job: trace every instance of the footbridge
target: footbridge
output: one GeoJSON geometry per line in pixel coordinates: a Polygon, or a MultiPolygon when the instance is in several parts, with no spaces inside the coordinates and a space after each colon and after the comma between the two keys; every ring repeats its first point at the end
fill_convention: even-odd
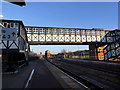
{"type": "MultiPolygon", "coordinates": [[[[90,29],[71,28],[65,28],[49,27],[41,27],[29,26],[25,26],[27,33],[28,40],[30,45],[89,45],[90,55],[91,59],[96,59],[103,60],[104,58],[104,53],[105,53],[105,58],[106,60],[110,58],[110,55],[106,55],[106,54],[107,53],[102,51],[105,51],[106,50],[105,45],[108,46],[112,45],[110,44],[116,42],[120,37],[119,38],[120,34],[120,31],[118,30],[114,30],[114,33],[109,30],[100,29],[96,28],[90,29]],[[104,49],[105,47],[105,50],[104,49]]],[[[116,55],[114,54],[114,56],[118,55],[119,54],[118,52],[118,48],[116,55]]],[[[116,44],[118,46],[119,46],[117,42],[116,44]]],[[[111,53],[113,53],[113,49],[112,52],[108,52],[111,53]]],[[[115,53],[116,51],[114,49],[114,53],[115,53]]],[[[111,55],[112,57],[112,54],[111,55]]]]}
{"type": "MultiPolygon", "coordinates": [[[[2,21],[1,25],[6,28],[16,28],[21,30],[18,30],[18,34],[15,36],[20,35],[22,39],[27,39],[29,43],[29,45],[89,45],[89,47],[90,55],[91,59],[99,60],[103,60],[105,55],[106,60],[112,57],[112,55],[117,56],[115,55],[120,56],[120,41],[119,43],[120,37],[120,30],[107,30],[95,28],[91,29],[87,29],[73,28],[67,28],[49,27],[44,27],[28,26],[24,26],[24,23],[23,25],[22,21],[10,20],[2,20],[2,21]],[[27,31],[23,33],[22,28],[25,30],[27,31]],[[20,21],[22,24],[19,24],[20,21]],[[112,48],[115,47],[117,48],[112,48]],[[113,53],[115,54],[112,54],[113,53]]],[[[12,42],[10,41],[2,41],[5,42],[1,45],[5,47],[11,47],[13,43],[11,44],[7,42],[12,42]]],[[[19,41],[20,46],[24,44],[25,44],[25,42],[22,44],[21,45],[19,41]]],[[[12,49],[14,48],[16,47],[12,47],[12,49]]],[[[17,41],[12,41],[15,42],[17,41]]],[[[7,48],[9,49],[11,48],[7,48]]]]}
{"type": "Polygon", "coordinates": [[[70,28],[63,28],[47,27],[38,27],[26,26],[27,34],[28,40],[31,45],[37,44],[39,45],[50,44],[54,45],[53,44],[57,45],[55,44],[61,44],[59,45],[64,44],[62,45],[66,44],[65,45],[69,44],[70,46],[70,44],[74,45],[77,44],[82,45],[97,44],[103,44],[112,42],[112,38],[110,37],[103,37],[110,31],[108,30],[98,29],[92,28],[94,29],[86,29],[70,28]]]}

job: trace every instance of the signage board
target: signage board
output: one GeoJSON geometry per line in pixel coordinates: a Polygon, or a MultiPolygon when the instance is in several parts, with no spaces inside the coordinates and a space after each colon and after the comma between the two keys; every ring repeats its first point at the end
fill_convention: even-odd
{"type": "Polygon", "coordinates": [[[17,29],[11,28],[6,28],[0,27],[0,40],[9,41],[13,41],[14,40],[15,42],[17,34],[17,29]]]}

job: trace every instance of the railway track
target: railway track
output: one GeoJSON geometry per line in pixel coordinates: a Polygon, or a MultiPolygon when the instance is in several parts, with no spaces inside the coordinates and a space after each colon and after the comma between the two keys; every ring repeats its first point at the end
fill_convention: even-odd
{"type": "Polygon", "coordinates": [[[106,67],[102,67],[95,65],[88,64],[86,65],[82,64],[77,61],[70,61],[66,60],[68,61],[62,60],[61,59],[62,62],[69,63],[77,65],[80,65],[84,67],[89,68],[103,72],[110,74],[118,75],[119,77],[120,73],[120,68],[117,70],[111,70],[111,67],[106,69],[106,67]]]}
{"type": "Polygon", "coordinates": [[[51,63],[48,59],[48,63],[49,62],[61,70],[69,75],[75,79],[80,82],[83,82],[81,83],[88,87],[92,90],[104,90],[105,88],[109,89],[111,88],[98,82],[93,81],[89,79],[84,76],[80,76],[72,72],[71,72],[64,68],[59,66],[56,64],[52,62],[51,63]]]}

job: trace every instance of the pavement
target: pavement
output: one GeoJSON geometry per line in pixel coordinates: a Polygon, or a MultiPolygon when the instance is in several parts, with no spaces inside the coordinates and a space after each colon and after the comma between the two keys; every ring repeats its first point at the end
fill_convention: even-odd
{"type": "Polygon", "coordinates": [[[45,62],[47,61],[42,60],[38,60],[32,64],[35,64],[33,65],[34,67],[35,72],[32,77],[32,81],[31,79],[29,86],[28,84],[28,88],[62,88],[62,87],[56,79],[45,65],[45,62]]]}
{"type": "Polygon", "coordinates": [[[37,60],[31,61],[30,62],[29,66],[26,66],[22,67],[21,71],[15,74],[3,74],[2,77],[2,86],[3,90],[6,88],[15,88],[13,89],[20,88],[25,88],[25,87],[30,75],[32,70],[34,69],[34,73],[31,80],[30,81],[27,87],[26,88],[31,89],[31,88],[34,89],[40,89],[38,88],[45,89],[43,88],[50,89],[56,89],[54,88],[60,89],[64,89],[62,90],[67,89],[67,90],[70,89],[75,89],[86,90],[86,87],[83,85],[74,80],[69,76],[65,74],[65,73],[61,71],[57,68],[45,60],[39,60],[35,59],[37,60]]]}
{"type": "Polygon", "coordinates": [[[18,73],[14,73],[8,74],[10,73],[6,74],[3,74],[2,77],[2,88],[24,88],[27,80],[33,67],[31,64],[31,62],[29,66],[25,66],[21,68],[21,71],[20,69],[18,73]]]}

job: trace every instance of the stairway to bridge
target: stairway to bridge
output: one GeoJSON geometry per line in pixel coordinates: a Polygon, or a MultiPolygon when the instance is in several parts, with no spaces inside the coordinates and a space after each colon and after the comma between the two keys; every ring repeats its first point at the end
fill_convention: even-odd
{"type": "Polygon", "coordinates": [[[104,49],[104,52],[105,60],[120,60],[120,30],[112,30],[114,31],[109,31],[108,35],[107,33],[106,36],[111,36],[113,41],[112,43],[108,44],[107,45],[104,49]]]}

